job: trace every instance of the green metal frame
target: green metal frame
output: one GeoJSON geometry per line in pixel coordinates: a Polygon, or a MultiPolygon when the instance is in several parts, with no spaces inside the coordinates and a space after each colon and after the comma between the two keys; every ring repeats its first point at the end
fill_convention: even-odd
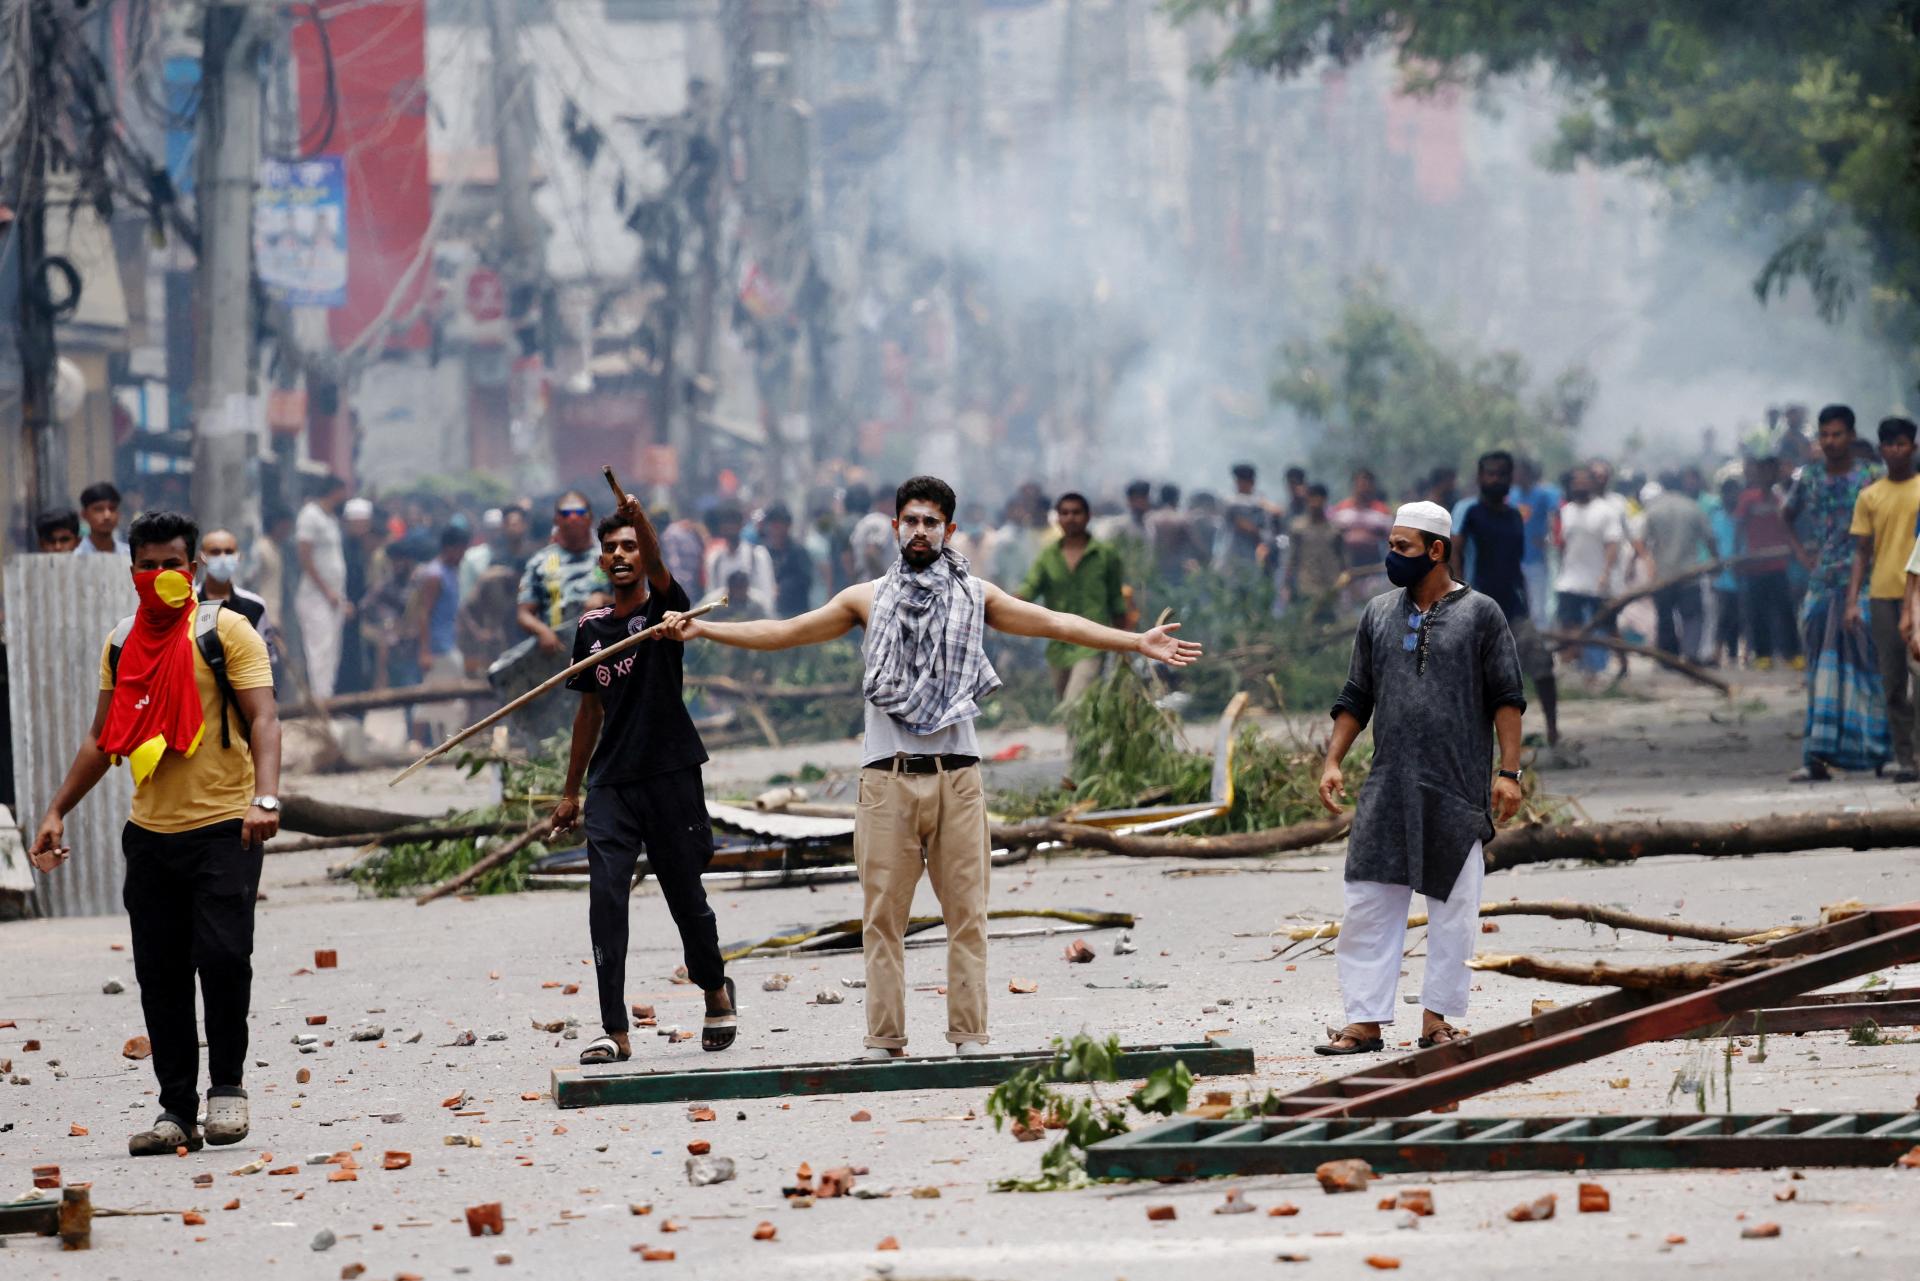
{"type": "Polygon", "coordinates": [[[1099,1143],[1087,1150],[1086,1165],[1090,1176],[1109,1179],[1184,1178],[1304,1173],[1331,1159],[1362,1158],[1381,1174],[1475,1171],[1780,1167],[1785,1166],[1885,1166],[1920,1142],[1920,1112],[1865,1114],[1670,1115],[1516,1118],[1503,1117],[1303,1120],[1286,1116],[1237,1121],[1182,1118],[1099,1143]]]}
{"type": "MultiPolygon", "coordinates": [[[[995,1086],[1021,1069],[1050,1062],[1051,1050],[1005,1054],[947,1055],[679,1071],[639,1068],[630,1063],[554,1068],[551,1077],[551,1093],[558,1108],[567,1109],[615,1104],[636,1104],[995,1086]]],[[[1182,1062],[1195,1077],[1249,1075],[1256,1069],[1251,1044],[1238,1038],[1125,1048],[1114,1061],[1121,1079],[1141,1078],[1158,1069],[1182,1062]]]]}

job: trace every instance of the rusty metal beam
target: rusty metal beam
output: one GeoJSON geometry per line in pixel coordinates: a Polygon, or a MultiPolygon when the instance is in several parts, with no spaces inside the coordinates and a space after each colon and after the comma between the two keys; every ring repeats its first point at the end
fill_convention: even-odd
{"type": "Polygon", "coordinates": [[[1732,959],[1774,961],[1766,971],[1704,989],[1677,994],[1620,990],[1365,1068],[1344,1078],[1312,1084],[1279,1097],[1281,1111],[1302,1118],[1404,1116],[1447,1104],[1650,1041],[1679,1037],[1754,1010],[1779,1005],[1808,991],[1920,958],[1920,903],[1863,912],[1831,924],[1740,952],[1732,959]]]}
{"type": "Polygon", "coordinates": [[[1684,1034],[1691,1039],[1768,1034],[1795,1034],[1813,1031],[1846,1031],[1869,1023],[1879,1027],[1920,1027],[1920,988],[1884,988],[1876,990],[1818,994],[1802,997],[1773,1008],[1745,1012],[1731,1017],[1722,1024],[1706,1026],[1684,1034]]]}

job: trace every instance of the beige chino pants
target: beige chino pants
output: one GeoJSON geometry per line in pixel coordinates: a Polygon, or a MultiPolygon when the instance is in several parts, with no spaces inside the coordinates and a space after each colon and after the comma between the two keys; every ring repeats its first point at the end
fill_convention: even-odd
{"type": "Polygon", "coordinates": [[[863,930],[868,1048],[900,1048],[906,1046],[904,936],[923,866],[945,917],[948,939],[948,1042],[987,1044],[987,898],[990,863],[989,825],[979,765],[931,774],[903,774],[880,764],[861,770],[854,842],[856,865],[864,896],[863,930]]]}

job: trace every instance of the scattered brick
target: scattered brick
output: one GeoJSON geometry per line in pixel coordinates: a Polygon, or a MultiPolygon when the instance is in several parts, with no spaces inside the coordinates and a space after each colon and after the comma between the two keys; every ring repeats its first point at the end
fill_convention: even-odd
{"type": "Polygon", "coordinates": [[[307,1026],[322,1026],[327,1024],[328,1020],[328,1016],[324,1014],[310,1015],[305,1016],[305,1022],[307,1026]]]}
{"type": "Polygon", "coordinates": [[[870,1122],[873,1119],[871,1113],[863,1109],[852,1114],[849,1118],[851,1122],[858,1123],[870,1122]]]}
{"type": "Polygon", "coordinates": [[[40,1040],[36,1039],[28,1039],[21,1044],[21,1053],[32,1053],[39,1052],[42,1047],[40,1040]]]}
{"type": "Polygon", "coordinates": [[[1434,1212],[1431,1188],[1411,1188],[1400,1191],[1395,1202],[1395,1209],[1408,1211],[1420,1217],[1431,1217],[1434,1212]]]}
{"type": "Polygon", "coordinates": [[[143,1060],[149,1058],[152,1052],[150,1039],[145,1035],[136,1035],[125,1042],[122,1049],[122,1056],[130,1060],[143,1060]]]}
{"type": "Polygon", "coordinates": [[[300,1168],[297,1164],[268,1170],[268,1176],[285,1176],[297,1174],[300,1168]]]}
{"type": "Polygon", "coordinates": [[[634,1252],[638,1253],[642,1261],[649,1262],[673,1261],[676,1257],[674,1250],[644,1246],[634,1246],[634,1252]]]}
{"type": "Polygon", "coordinates": [[[1500,932],[1499,925],[1493,921],[1481,921],[1480,931],[1484,934],[1492,934],[1500,932]]]}
{"type": "Polygon", "coordinates": [[[465,1211],[466,1222],[470,1236],[477,1237],[484,1235],[502,1235],[504,1229],[502,1204],[496,1202],[467,1207],[465,1211]]]}
{"type": "Polygon", "coordinates": [[[1511,1221],[1519,1222],[1548,1220],[1555,1217],[1557,1198],[1556,1194],[1548,1193],[1530,1202],[1523,1203],[1508,1209],[1506,1216],[1511,1221]]]}
{"type": "Polygon", "coordinates": [[[1015,978],[1009,981],[1009,992],[1013,994],[1033,994],[1038,992],[1038,983],[1032,980],[1015,978]]]}
{"type": "Polygon", "coordinates": [[[1670,1234],[1665,1237],[1665,1244],[1670,1246],[1683,1245],[1687,1243],[1687,1239],[1684,1235],[1676,1234],[1670,1234]]]}
{"type": "Polygon", "coordinates": [[[238,1210],[242,1204],[237,1196],[228,1202],[221,1208],[225,1211],[231,1211],[238,1210]]]}
{"type": "Polygon", "coordinates": [[[399,1170],[407,1168],[411,1165],[411,1156],[409,1152],[388,1150],[383,1154],[382,1165],[383,1170],[399,1170]]]}
{"type": "Polygon", "coordinates": [[[1742,1229],[1741,1234],[1742,1239],[1767,1239],[1776,1238],[1781,1235],[1781,1229],[1779,1224],[1772,1222],[1766,1222],[1747,1226],[1742,1229]]]}
{"type": "Polygon", "coordinates": [[[817,1196],[823,1199],[846,1196],[850,1194],[855,1182],[855,1176],[851,1167],[836,1167],[820,1174],[817,1196]]]}
{"type": "Polygon", "coordinates": [[[206,1221],[204,1215],[195,1211],[186,1211],[181,1214],[181,1221],[183,1226],[203,1226],[206,1221]]]}
{"type": "Polygon", "coordinates": [[[776,1239],[777,1229],[771,1222],[763,1221],[756,1226],[753,1232],[753,1239],[757,1241],[772,1241],[776,1239]]]}
{"type": "Polygon", "coordinates": [[[32,1167],[31,1173],[33,1186],[37,1189],[56,1189],[61,1186],[60,1167],[56,1165],[41,1165],[32,1167]]]}
{"type": "Polygon", "coordinates": [[[688,1116],[691,1122],[712,1122],[717,1119],[715,1111],[709,1107],[695,1107],[689,1109],[688,1116]]]}
{"type": "Polygon", "coordinates": [[[76,1122],[70,1123],[69,1137],[84,1137],[90,1134],[89,1128],[76,1122]]]}
{"type": "Polygon", "coordinates": [[[1170,1204],[1162,1204],[1146,1207],[1146,1216],[1149,1221],[1174,1221],[1177,1217],[1176,1208],[1170,1204]]]}
{"type": "Polygon", "coordinates": [[[687,1150],[690,1155],[699,1156],[708,1154],[711,1150],[711,1143],[706,1140],[695,1140],[687,1143],[687,1150]]]}
{"type": "Polygon", "coordinates": [[[313,965],[315,969],[328,969],[337,968],[337,952],[332,949],[317,949],[314,954],[314,961],[313,965]]]}
{"type": "Polygon", "coordinates": [[[1376,1205],[1376,1209],[1382,1211],[1392,1211],[1397,1209],[1397,1198],[1393,1196],[1389,1196],[1378,1201],[1376,1205]]]}
{"type": "Polygon", "coordinates": [[[1401,1266],[1401,1261],[1397,1257],[1376,1255],[1368,1255],[1364,1260],[1368,1266],[1377,1270],[1398,1270],[1401,1266]]]}
{"type": "Polygon", "coordinates": [[[1298,1215],[1300,1211],[1298,1206],[1289,1202],[1284,1202],[1269,1208],[1268,1217],[1290,1217],[1298,1215]]]}
{"type": "Polygon", "coordinates": [[[629,1011],[636,1020],[652,1021],[656,1019],[655,1006],[648,1004],[632,1004],[629,1011]]]}
{"type": "Polygon", "coordinates": [[[366,1271],[365,1264],[351,1263],[342,1267],[340,1275],[342,1281],[357,1281],[366,1271]]]}
{"type": "MultiPolygon", "coordinates": [[[[1898,1158],[1896,1164],[1902,1168],[1920,1169],[1920,1145],[1916,1145],[1912,1150],[1898,1158]]],[[[1916,1105],[1920,1107],[1920,1099],[1916,1099],[1916,1105]]]]}
{"type": "Polygon", "coordinates": [[[664,1233],[676,1233],[684,1230],[685,1225],[681,1222],[677,1220],[669,1218],[662,1221],[659,1229],[664,1233]]]}
{"type": "Polygon", "coordinates": [[[1578,1185],[1578,1212],[1583,1213],[1610,1213],[1610,1194],[1605,1187],[1597,1183],[1583,1182],[1578,1185]]]}
{"type": "Polygon", "coordinates": [[[580,985],[576,983],[568,983],[561,989],[563,995],[573,995],[578,993],[580,989],[580,985]]]}
{"type": "Polygon", "coordinates": [[[328,1182],[346,1182],[357,1181],[357,1174],[355,1170],[350,1168],[341,1168],[330,1172],[328,1176],[328,1182]]]}
{"type": "Polygon", "coordinates": [[[649,1203],[630,1203],[629,1208],[630,1214],[634,1216],[645,1216],[652,1214],[653,1206],[649,1203]]]}
{"type": "Polygon", "coordinates": [[[1064,953],[1064,958],[1071,963],[1083,964],[1092,962],[1096,956],[1093,950],[1084,940],[1075,939],[1066,946],[1064,953]]]}
{"type": "Polygon", "coordinates": [[[296,1075],[296,1084],[308,1084],[311,1080],[311,1070],[303,1067],[297,1070],[296,1075]]]}
{"type": "Polygon", "coordinates": [[[1371,1166],[1362,1159],[1351,1158],[1326,1162],[1317,1167],[1314,1174],[1325,1192],[1331,1194],[1364,1191],[1374,1176],[1371,1166]]]}
{"type": "Polygon", "coordinates": [[[891,1235],[882,1239],[875,1247],[876,1251],[899,1251],[901,1247],[897,1239],[891,1235]]]}
{"type": "Polygon", "coordinates": [[[1790,1202],[1797,1199],[1797,1188],[1789,1184],[1774,1190],[1773,1197],[1777,1202],[1790,1202]]]}

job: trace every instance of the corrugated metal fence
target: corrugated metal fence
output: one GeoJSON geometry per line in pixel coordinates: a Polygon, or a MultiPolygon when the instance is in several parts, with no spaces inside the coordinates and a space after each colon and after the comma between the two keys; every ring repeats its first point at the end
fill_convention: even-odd
{"type": "MultiPolygon", "coordinates": [[[[136,601],[126,560],[115,556],[25,555],[10,557],[5,572],[5,605],[15,784],[19,824],[28,843],[90,725],[98,699],[100,648],[117,621],[133,611],[136,601]]],[[[119,836],[131,810],[132,782],[123,764],[111,770],[66,820],[66,843],[73,849],[70,861],[50,876],[37,876],[36,903],[41,914],[53,916],[107,915],[121,912],[122,857],[119,836]]]]}

